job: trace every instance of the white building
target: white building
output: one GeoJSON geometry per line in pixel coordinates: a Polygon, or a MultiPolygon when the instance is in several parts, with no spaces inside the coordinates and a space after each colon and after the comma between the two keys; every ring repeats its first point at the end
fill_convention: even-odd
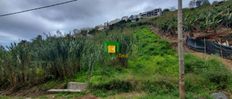
{"type": "Polygon", "coordinates": [[[139,20],[140,18],[141,20],[141,15],[140,14],[138,15],[131,15],[129,18],[130,21],[131,19],[131,22],[135,22],[139,20]]]}
{"type": "Polygon", "coordinates": [[[163,9],[159,8],[157,9],[156,9],[142,13],[140,13],[140,14],[142,18],[153,17],[161,16],[162,14],[162,10],[163,9]]]}
{"type": "Polygon", "coordinates": [[[120,19],[116,19],[111,21],[107,24],[111,25],[115,24],[121,21],[120,19]]]}
{"type": "Polygon", "coordinates": [[[128,21],[129,17],[128,16],[124,16],[124,18],[123,16],[121,20],[126,21],[128,21]]]}
{"type": "Polygon", "coordinates": [[[106,21],[104,24],[105,27],[108,27],[109,25],[108,21],[107,23],[106,21]]]}
{"type": "Polygon", "coordinates": [[[100,31],[100,30],[104,30],[105,28],[105,26],[103,25],[99,25],[95,27],[96,29],[100,31]]]}

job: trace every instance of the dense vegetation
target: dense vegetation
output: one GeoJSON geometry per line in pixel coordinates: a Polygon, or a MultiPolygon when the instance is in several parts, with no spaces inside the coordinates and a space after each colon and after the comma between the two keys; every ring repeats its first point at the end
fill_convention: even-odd
{"type": "MultiPolygon", "coordinates": [[[[147,25],[144,25],[143,22],[154,25],[161,29],[164,32],[175,34],[177,22],[175,12],[168,12],[163,16],[147,21],[147,20],[136,23],[128,23],[122,22],[110,27],[110,29],[102,31],[92,31],[93,36],[82,35],[48,36],[44,39],[40,36],[29,42],[27,41],[22,41],[18,44],[14,43],[10,46],[6,48],[0,46],[0,91],[9,88],[17,90],[25,86],[32,86],[38,84],[45,83],[49,81],[70,79],[80,82],[88,82],[90,86],[86,92],[79,94],[75,94],[72,96],[77,96],[91,94],[100,97],[110,98],[110,96],[122,93],[129,93],[133,92],[142,93],[141,95],[128,97],[131,98],[173,99],[178,98],[178,58],[175,50],[171,48],[171,44],[152,32],[147,25]],[[103,44],[106,41],[116,41],[121,42],[122,46],[120,53],[128,54],[129,59],[113,58],[105,52],[103,44]]],[[[204,60],[190,54],[185,54],[186,72],[186,84],[187,98],[191,99],[202,98],[208,98],[211,93],[221,90],[231,93],[232,91],[232,76],[231,71],[227,70],[224,65],[215,58],[206,59],[204,60]]],[[[207,6],[196,9],[185,9],[186,23],[185,30],[189,32],[202,31],[207,31],[221,27],[231,27],[231,1],[222,5],[214,6],[207,6]]]]}
{"type": "MultiPolygon", "coordinates": [[[[178,58],[175,52],[171,47],[170,43],[169,43],[153,33],[149,28],[141,26],[143,27],[134,27],[132,31],[136,38],[136,40],[132,48],[132,51],[129,58],[128,67],[124,68],[117,67],[110,65],[105,66],[100,64],[97,66],[90,81],[90,92],[97,96],[104,97],[120,93],[131,92],[144,92],[146,95],[131,97],[134,98],[144,98],[171,99],[178,98],[178,58]]],[[[230,92],[232,91],[232,87],[231,83],[232,81],[231,72],[224,67],[216,58],[212,58],[204,60],[198,58],[190,54],[186,54],[186,81],[187,97],[191,99],[202,97],[209,97],[210,93],[220,90],[224,90],[230,92]]],[[[77,75],[77,81],[85,81],[83,78],[86,78],[85,75],[77,75]],[[79,79],[79,76],[84,77],[79,79]]]]}
{"type": "MultiPolygon", "coordinates": [[[[119,29],[116,27],[106,33],[96,34],[95,37],[49,37],[45,40],[43,40],[39,37],[31,42],[21,42],[17,45],[11,46],[9,50],[1,49],[1,84],[10,85],[14,86],[18,88],[25,86],[31,85],[50,80],[59,79],[64,79],[69,77],[76,78],[73,80],[80,82],[88,82],[90,85],[88,91],[80,94],[74,94],[70,96],[77,96],[89,94],[89,93],[99,97],[106,97],[121,93],[139,92],[142,95],[131,97],[134,98],[154,98],[165,99],[169,98],[171,99],[178,98],[178,58],[175,51],[171,47],[170,43],[169,43],[153,33],[147,26],[137,26],[132,28],[133,24],[127,24],[125,28],[119,29]],[[121,65],[121,61],[117,59],[113,59],[107,54],[104,51],[102,43],[109,40],[122,42],[124,49],[123,51],[129,55],[127,67],[121,65]],[[121,31],[121,34],[117,33],[121,31]]],[[[232,75],[230,71],[225,68],[223,64],[222,64],[214,58],[206,60],[200,59],[190,54],[186,54],[186,81],[187,97],[191,99],[202,97],[209,97],[210,93],[220,90],[224,90],[228,92],[232,92],[232,75]]]]}
{"type": "Polygon", "coordinates": [[[48,81],[49,80],[60,79],[60,80],[72,77],[77,73],[81,71],[87,71],[90,73],[95,63],[98,62],[104,63],[108,59],[104,52],[103,41],[118,41],[122,43],[122,46],[125,53],[129,51],[130,44],[132,40],[131,36],[124,34],[111,34],[107,35],[103,33],[93,38],[84,36],[73,37],[69,35],[64,37],[58,37],[54,36],[48,37],[44,41],[41,36],[39,36],[31,42],[23,41],[17,44],[15,43],[10,46],[6,49],[1,46],[0,53],[0,88],[4,88],[11,87],[15,88],[20,87],[37,84],[48,81]]]}
{"type": "MultiPolygon", "coordinates": [[[[232,26],[232,0],[230,0],[226,2],[218,5],[208,5],[193,9],[189,9],[189,8],[184,9],[184,30],[187,32],[199,32],[212,33],[216,33],[218,28],[224,27],[227,28],[231,28],[232,26]]],[[[153,21],[145,21],[145,23],[153,24],[161,30],[161,32],[169,33],[173,35],[176,34],[177,28],[177,16],[176,11],[172,12],[166,12],[160,17],[153,19],[151,20],[153,21]]]]}

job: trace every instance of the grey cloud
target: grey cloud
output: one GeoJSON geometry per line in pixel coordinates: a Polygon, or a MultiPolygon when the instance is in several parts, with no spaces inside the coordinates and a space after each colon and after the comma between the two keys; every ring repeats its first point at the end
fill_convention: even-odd
{"type": "MultiPolygon", "coordinates": [[[[70,30],[75,28],[79,28],[92,26],[106,22],[116,18],[119,18],[126,15],[137,14],[137,13],[149,10],[156,8],[169,8],[177,5],[177,0],[79,0],[79,1],[68,4],[40,10],[20,14],[11,16],[4,17],[0,17],[0,45],[8,41],[15,41],[17,37],[20,39],[31,39],[37,35],[40,34],[58,30],[70,30]]],[[[64,1],[65,0],[0,0],[0,14],[18,11],[42,6],[64,1]]],[[[186,5],[189,0],[184,0],[186,5]]]]}

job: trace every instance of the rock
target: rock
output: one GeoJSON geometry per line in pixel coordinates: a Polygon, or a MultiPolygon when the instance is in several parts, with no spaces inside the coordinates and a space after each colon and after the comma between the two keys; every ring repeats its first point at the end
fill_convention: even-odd
{"type": "Polygon", "coordinates": [[[67,88],[68,89],[69,89],[78,90],[76,89],[83,91],[87,88],[87,84],[85,83],[73,82],[69,82],[67,88]]]}
{"type": "Polygon", "coordinates": [[[51,89],[47,91],[50,92],[72,92],[70,93],[82,92],[81,90],[77,89],[51,89]]]}
{"type": "Polygon", "coordinates": [[[211,95],[213,99],[230,99],[222,92],[217,92],[219,93],[214,93],[211,95]]]}
{"type": "Polygon", "coordinates": [[[82,92],[86,90],[87,86],[87,84],[85,83],[73,82],[69,82],[67,86],[67,89],[51,89],[47,91],[50,92],[82,92]]]}

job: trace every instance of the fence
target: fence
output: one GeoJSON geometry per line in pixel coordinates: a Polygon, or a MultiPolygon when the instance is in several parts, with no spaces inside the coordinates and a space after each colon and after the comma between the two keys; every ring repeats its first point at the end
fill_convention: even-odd
{"type": "Polygon", "coordinates": [[[210,54],[220,55],[220,56],[225,58],[232,59],[232,47],[221,45],[217,43],[210,41],[203,39],[205,40],[198,39],[194,39],[190,37],[187,37],[186,41],[186,45],[190,48],[196,51],[205,53],[210,54]]]}

